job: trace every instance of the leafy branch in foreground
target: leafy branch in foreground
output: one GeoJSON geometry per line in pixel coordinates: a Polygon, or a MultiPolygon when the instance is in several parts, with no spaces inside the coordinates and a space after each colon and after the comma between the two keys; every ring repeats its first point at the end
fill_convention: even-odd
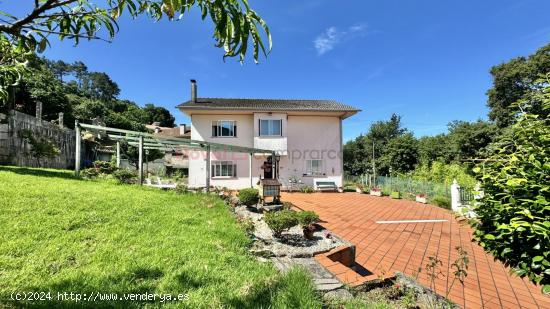
{"type": "Polygon", "coordinates": [[[193,8],[199,9],[203,20],[209,17],[215,27],[213,35],[217,47],[223,47],[225,51],[224,58],[238,56],[243,63],[250,40],[253,48],[253,60],[258,63],[260,51],[267,57],[272,45],[270,32],[266,23],[249,5],[247,0],[107,0],[103,5],[96,5],[90,0],[36,0],[34,8],[23,17],[17,17],[7,12],[0,11],[0,34],[5,36],[18,47],[27,50],[35,50],[40,53],[44,51],[49,44],[49,36],[56,35],[61,39],[71,39],[77,45],[81,39],[93,40],[98,39],[111,40],[119,30],[117,20],[125,13],[134,18],[144,14],[157,21],[165,17],[170,20],[179,20],[193,8]],[[263,42],[261,30],[269,42],[267,46],[263,42]],[[107,39],[101,37],[102,30],[106,31],[107,39]]]}

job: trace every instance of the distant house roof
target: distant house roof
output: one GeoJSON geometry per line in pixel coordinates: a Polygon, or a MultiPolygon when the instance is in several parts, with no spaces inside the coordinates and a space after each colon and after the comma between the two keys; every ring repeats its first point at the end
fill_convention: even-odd
{"type": "Polygon", "coordinates": [[[282,99],[258,99],[226,98],[197,98],[196,102],[188,101],[176,106],[181,109],[194,110],[246,110],[269,111],[299,111],[330,112],[346,112],[350,116],[360,111],[354,107],[332,100],[304,100],[282,99]]]}

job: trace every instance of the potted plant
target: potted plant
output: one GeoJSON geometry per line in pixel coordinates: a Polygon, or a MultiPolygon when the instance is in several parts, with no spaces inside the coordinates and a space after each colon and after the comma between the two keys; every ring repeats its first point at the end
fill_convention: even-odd
{"type": "Polygon", "coordinates": [[[315,212],[311,211],[303,211],[297,214],[299,223],[302,227],[304,236],[307,239],[313,239],[314,233],[316,229],[315,224],[319,221],[319,217],[315,212]]]}
{"type": "Polygon", "coordinates": [[[370,190],[370,195],[375,196],[380,196],[378,197],[382,196],[382,192],[380,188],[374,187],[370,190]]]}
{"type": "Polygon", "coordinates": [[[425,193],[419,193],[421,194],[416,194],[416,202],[419,202],[425,204],[427,203],[427,198],[425,193]]]}

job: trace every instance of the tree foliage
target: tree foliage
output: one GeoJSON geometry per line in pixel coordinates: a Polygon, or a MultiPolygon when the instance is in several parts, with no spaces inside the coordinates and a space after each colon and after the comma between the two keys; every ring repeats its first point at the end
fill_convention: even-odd
{"type": "MultiPolygon", "coordinates": [[[[513,106],[516,102],[527,98],[525,96],[531,94],[531,87],[535,86],[534,83],[541,75],[550,72],[550,44],[541,48],[534,54],[528,57],[521,57],[515,58],[505,63],[495,66],[491,70],[491,74],[493,78],[493,86],[488,92],[488,100],[487,104],[490,109],[489,115],[490,119],[495,120],[497,125],[502,128],[513,124],[518,113],[518,109],[513,106]]],[[[540,102],[532,101],[535,106],[532,112],[541,112],[540,102]]]]}
{"type": "Polygon", "coordinates": [[[544,80],[544,88],[531,87],[534,96],[541,99],[540,109],[545,112],[537,115],[538,107],[533,110],[525,106],[522,108],[528,113],[523,113],[516,122],[507,131],[500,140],[491,147],[492,153],[485,162],[476,168],[483,188],[484,196],[475,210],[480,219],[476,225],[475,238],[482,246],[496,257],[516,269],[517,274],[528,277],[532,281],[543,286],[545,292],[550,294],[550,119],[547,114],[550,109],[550,88],[548,80],[544,80]]]}
{"type": "Polygon", "coordinates": [[[106,35],[106,39],[112,39],[119,30],[117,20],[126,13],[132,18],[136,18],[141,15],[146,15],[156,21],[166,18],[170,20],[180,20],[192,10],[199,10],[203,20],[209,18],[214,25],[213,37],[216,42],[216,46],[225,49],[224,58],[238,56],[243,62],[249,44],[252,44],[254,61],[258,61],[260,51],[265,55],[271,50],[271,36],[267,24],[249,5],[247,0],[115,0],[102,1],[98,5],[89,0],[35,0],[34,5],[24,16],[18,17],[6,12],[0,12],[3,17],[0,27],[0,35],[6,37],[17,46],[26,50],[35,50],[40,53],[44,51],[49,44],[49,38],[53,35],[57,35],[61,40],[66,39],[72,40],[77,45],[81,39],[93,40],[100,39],[102,35],[106,35]],[[266,35],[268,42],[267,47],[263,42],[262,33],[266,35]]]}
{"type": "Polygon", "coordinates": [[[35,158],[37,163],[38,167],[41,167],[41,160],[44,158],[53,158],[59,155],[60,151],[56,144],[50,140],[44,137],[35,137],[35,135],[32,131],[28,130],[22,130],[20,134],[23,139],[27,141],[30,145],[30,155],[35,158]]]}

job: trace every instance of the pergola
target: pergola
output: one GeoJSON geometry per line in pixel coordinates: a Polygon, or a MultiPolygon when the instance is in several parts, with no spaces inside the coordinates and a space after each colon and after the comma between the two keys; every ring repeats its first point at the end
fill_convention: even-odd
{"type": "MultiPolygon", "coordinates": [[[[109,137],[111,139],[116,141],[116,157],[117,167],[120,167],[120,141],[124,140],[130,145],[138,148],[138,175],[139,183],[142,184],[144,179],[143,166],[144,150],[153,149],[164,151],[169,151],[177,149],[196,149],[206,152],[206,189],[209,190],[210,186],[210,169],[211,165],[210,154],[213,151],[236,152],[249,154],[249,174],[251,187],[253,186],[252,179],[252,158],[254,154],[271,155],[275,158],[276,154],[274,150],[269,150],[215,143],[181,138],[160,136],[148,133],[107,127],[80,123],[76,120],[75,125],[76,136],[75,173],[79,177],[81,164],[81,146],[82,138],[81,133],[82,129],[109,137]]],[[[273,164],[277,164],[277,160],[273,160],[273,164]]],[[[272,177],[276,178],[275,172],[272,177]]]]}

